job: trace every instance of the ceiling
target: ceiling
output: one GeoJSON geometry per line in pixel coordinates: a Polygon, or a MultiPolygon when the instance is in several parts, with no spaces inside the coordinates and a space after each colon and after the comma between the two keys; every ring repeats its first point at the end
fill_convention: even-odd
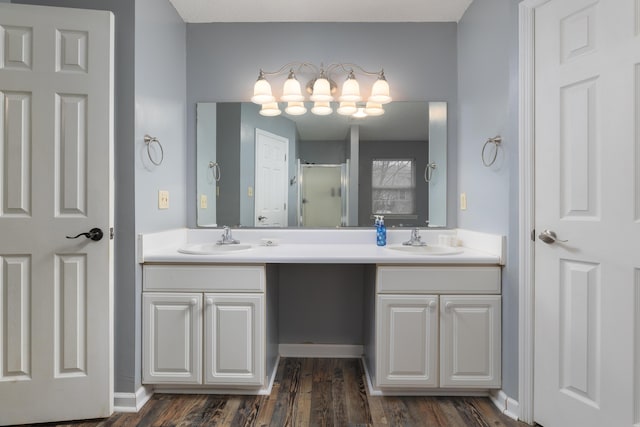
{"type": "Polygon", "coordinates": [[[301,0],[169,0],[186,23],[225,22],[458,22],[473,0],[325,0],[321,1],[301,0]]]}

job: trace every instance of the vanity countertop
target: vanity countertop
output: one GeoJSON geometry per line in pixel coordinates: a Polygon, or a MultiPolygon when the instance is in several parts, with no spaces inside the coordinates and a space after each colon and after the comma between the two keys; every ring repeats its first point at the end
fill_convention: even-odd
{"type": "MultiPolygon", "coordinates": [[[[374,231],[366,229],[340,230],[285,230],[233,229],[233,237],[245,244],[252,244],[251,249],[215,254],[186,254],[177,251],[188,244],[213,243],[220,238],[221,229],[179,229],[139,236],[138,255],[139,263],[218,263],[222,264],[237,263],[300,263],[311,264],[315,263],[330,264],[477,264],[504,265],[504,237],[464,230],[421,230],[422,239],[429,245],[437,245],[440,235],[456,236],[461,244],[459,253],[435,255],[412,254],[376,246],[374,231]],[[262,245],[261,239],[270,239],[278,244],[272,246],[262,245]]],[[[399,245],[409,237],[409,230],[388,230],[387,239],[388,245],[399,245]]]]}

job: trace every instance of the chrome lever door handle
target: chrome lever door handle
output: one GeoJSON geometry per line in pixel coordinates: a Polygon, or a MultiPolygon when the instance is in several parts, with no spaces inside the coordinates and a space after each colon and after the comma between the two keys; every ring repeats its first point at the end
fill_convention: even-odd
{"type": "Polygon", "coordinates": [[[545,230],[538,235],[539,239],[545,243],[550,244],[552,244],[556,242],[566,242],[569,240],[564,240],[558,239],[556,234],[554,231],[550,230],[545,230]]]}
{"type": "Polygon", "coordinates": [[[75,236],[66,236],[67,239],[75,239],[80,237],[81,236],[85,236],[85,237],[94,241],[98,241],[102,239],[103,235],[103,231],[99,228],[92,228],[89,232],[81,233],[75,236]]]}

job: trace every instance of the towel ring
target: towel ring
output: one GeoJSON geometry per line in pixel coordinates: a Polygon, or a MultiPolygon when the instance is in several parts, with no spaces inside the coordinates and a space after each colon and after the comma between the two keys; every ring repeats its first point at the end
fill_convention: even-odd
{"type": "Polygon", "coordinates": [[[221,176],[221,172],[220,167],[218,163],[213,161],[209,161],[208,167],[213,170],[213,176],[215,181],[219,183],[221,176]]]}
{"type": "Polygon", "coordinates": [[[502,137],[498,135],[492,138],[490,138],[485,142],[483,146],[481,155],[483,163],[485,167],[489,167],[493,165],[497,158],[498,148],[502,141],[502,137]],[[489,144],[493,144],[494,148],[493,155],[489,161],[485,156],[485,152],[489,144]]]}
{"type": "Polygon", "coordinates": [[[147,153],[150,160],[154,165],[158,166],[162,164],[164,157],[163,147],[157,138],[146,134],[144,137],[144,141],[146,145],[147,149],[147,153]],[[160,149],[160,158],[158,161],[154,160],[153,156],[152,156],[150,147],[155,141],[160,149]]]}
{"type": "Polygon", "coordinates": [[[430,183],[433,177],[433,174],[437,166],[435,162],[430,162],[430,163],[426,165],[424,172],[424,179],[426,183],[430,183]]]}

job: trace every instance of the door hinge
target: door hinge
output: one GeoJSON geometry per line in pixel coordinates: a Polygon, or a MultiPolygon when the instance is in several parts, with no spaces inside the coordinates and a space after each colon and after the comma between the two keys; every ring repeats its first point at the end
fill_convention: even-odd
{"type": "Polygon", "coordinates": [[[535,229],[532,229],[531,232],[530,237],[532,242],[533,240],[535,243],[535,229]]]}
{"type": "Polygon", "coordinates": [[[109,239],[112,240],[114,239],[114,227],[110,227],[109,232],[109,239]]]}
{"type": "Polygon", "coordinates": [[[287,208],[287,204],[285,202],[284,204],[284,210],[288,209],[287,208]]]}

